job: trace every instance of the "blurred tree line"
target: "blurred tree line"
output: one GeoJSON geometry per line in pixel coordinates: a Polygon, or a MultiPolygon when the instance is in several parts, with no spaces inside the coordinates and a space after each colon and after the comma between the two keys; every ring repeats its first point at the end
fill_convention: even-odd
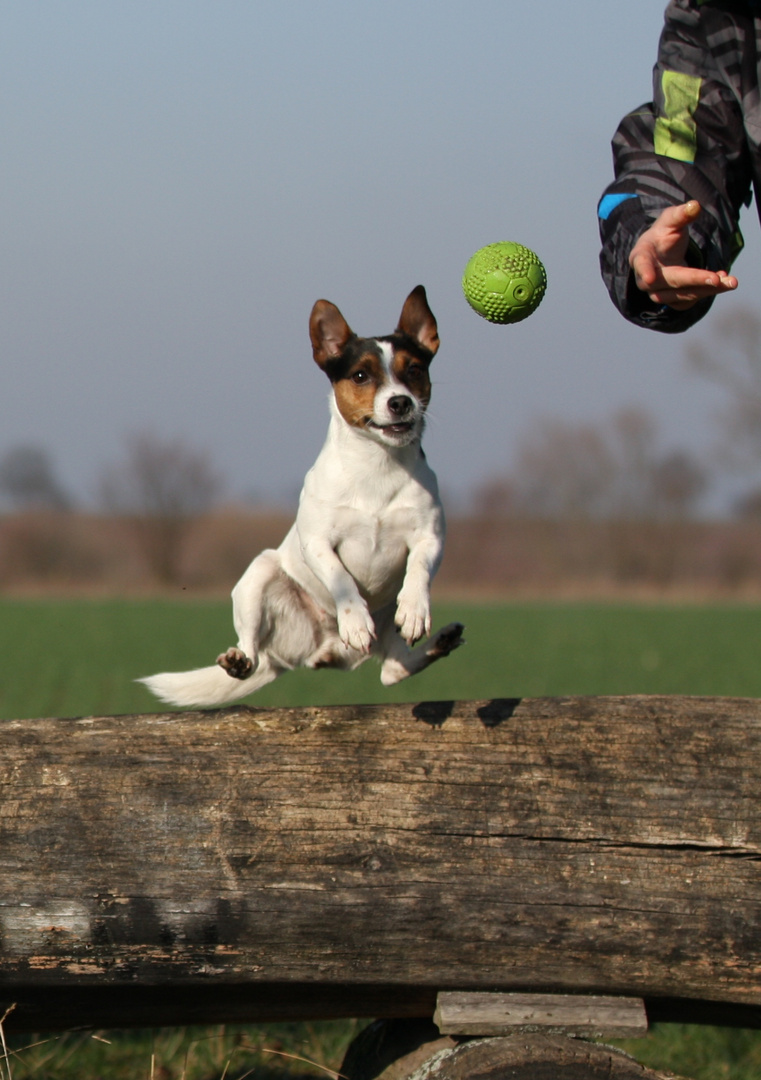
{"type": "Polygon", "coordinates": [[[474,508],[479,513],[561,520],[618,520],[657,521],[699,517],[713,483],[729,474],[743,480],[744,489],[727,511],[732,518],[761,519],[761,318],[752,310],[736,309],[718,314],[706,336],[689,342],[685,351],[689,370],[713,383],[722,394],[716,416],[716,438],[707,455],[699,456],[681,447],[661,448],[660,433],[649,411],[641,408],[623,408],[612,416],[593,422],[571,424],[561,418],[545,417],[532,422],[531,430],[519,440],[515,465],[509,472],[489,478],[477,491],[474,508]]]}
{"type": "MultiPolygon", "coordinates": [[[[101,475],[97,496],[97,507],[106,514],[120,519],[131,532],[155,578],[163,584],[174,584],[179,580],[185,546],[197,520],[217,505],[223,491],[222,479],[211,466],[208,455],[179,439],[165,440],[148,432],[128,437],[122,461],[106,468],[101,475]]],[[[14,512],[35,516],[71,511],[75,503],[59,481],[52,457],[41,447],[30,445],[11,448],[0,460],[0,500],[14,512]]]]}
{"type": "Polygon", "coordinates": [[[609,419],[595,423],[572,424],[549,416],[533,424],[531,432],[519,442],[515,469],[484,483],[476,493],[474,508],[478,514],[563,520],[656,520],[694,516],[709,485],[709,471],[693,454],[681,449],[659,452],[656,425],[651,416],[641,408],[622,409],[609,419]]]}

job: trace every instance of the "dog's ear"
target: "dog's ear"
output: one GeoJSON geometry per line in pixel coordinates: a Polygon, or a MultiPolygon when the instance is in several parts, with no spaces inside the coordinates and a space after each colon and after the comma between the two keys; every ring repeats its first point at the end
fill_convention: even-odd
{"type": "Polygon", "coordinates": [[[315,362],[324,370],[328,361],[340,356],[349,341],[355,336],[337,307],[327,300],[318,300],[314,305],[310,316],[309,329],[315,362]]]}
{"type": "Polygon", "coordinates": [[[433,355],[437,352],[440,343],[436,321],[428,305],[425,289],[422,285],[418,285],[409,295],[404,304],[397,331],[405,334],[417,341],[422,347],[433,355]]]}

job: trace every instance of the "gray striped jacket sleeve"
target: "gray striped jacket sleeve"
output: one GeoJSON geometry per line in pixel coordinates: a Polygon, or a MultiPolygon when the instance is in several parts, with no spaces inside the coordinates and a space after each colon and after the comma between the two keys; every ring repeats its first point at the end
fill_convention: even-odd
{"type": "Polygon", "coordinates": [[[654,101],[625,116],[612,140],[615,180],[605,191],[597,209],[602,243],[601,271],[612,300],[624,317],[637,324],[666,332],[682,332],[701,318],[712,304],[707,300],[681,312],[654,304],[634,284],[627,259],[635,241],[665,207],[697,198],[704,211],[690,229],[688,264],[715,270],[728,270],[743,244],[738,225],[741,205],[749,200],[751,181],[758,156],[746,136],[748,117],[761,127],[756,64],[749,65],[761,20],[722,4],[701,5],[695,0],[672,0],[668,7],[654,77],[654,101]]]}

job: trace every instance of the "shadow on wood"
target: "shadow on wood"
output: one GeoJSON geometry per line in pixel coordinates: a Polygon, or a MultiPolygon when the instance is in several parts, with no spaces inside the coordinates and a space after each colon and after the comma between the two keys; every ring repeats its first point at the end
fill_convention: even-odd
{"type": "Polygon", "coordinates": [[[247,708],[179,714],[6,721],[0,732],[0,1005],[18,1004],[8,1023],[18,1027],[117,1026],[341,1016],[432,1017],[439,990],[492,990],[626,995],[645,998],[650,1017],[758,1024],[761,1013],[761,705],[753,700],[627,697],[517,700],[267,711],[247,708]]]}

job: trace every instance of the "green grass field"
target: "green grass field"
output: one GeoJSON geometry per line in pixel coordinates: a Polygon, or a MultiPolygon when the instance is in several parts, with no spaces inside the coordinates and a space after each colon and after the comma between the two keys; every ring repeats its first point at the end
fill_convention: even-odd
{"type": "MultiPolygon", "coordinates": [[[[290,673],[248,701],[263,706],[557,695],[654,693],[761,696],[761,608],[736,605],[664,607],[655,605],[530,603],[482,605],[439,604],[434,612],[437,626],[457,618],[466,624],[466,646],[414,680],[387,691],[381,686],[372,660],[351,675],[324,671],[290,673]]],[[[188,668],[205,664],[234,641],[228,601],[53,601],[2,599],[0,603],[0,642],[3,676],[0,682],[0,719],[160,711],[157,704],[134,678],[162,670],[188,668]]],[[[336,1068],[356,1024],[282,1025],[268,1029],[187,1029],[148,1033],[72,1034],[24,1051],[25,1036],[13,1041],[20,1054],[0,1063],[0,1078],[11,1065],[13,1078],[144,1080],[151,1076],[189,1080],[233,1079],[247,1073],[268,1080],[285,1071],[310,1071],[303,1063],[268,1051],[301,1054],[320,1065],[336,1068]]],[[[645,1039],[625,1046],[640,1062],[700,1080],[761,1080],[761,1034],[727,1029],[660,1025],[645,1039]]]]}
{"type": "MultiPolygon", "coordinates": [[[[476,605],[463,603],[438,605],[434,611],[436,626],[458,618],[466,625],[466,646],[409,682],[387,690],[380,685],[377,665],[370,661],[353,673],[299,671],[288,674],[248,700],[262,706],[579,694],[677,693],[761,696],[761,608],[729,605],[672,607],[594,604],[546,604],[476,605]]],[[[207,664],[234,640],[229,603],[222,601],[27,601],[0,599],[0,640],[4,675],[0,689],[0,718],[148,712],[158,709],[153,697],[133,679],[162,670],[179,670],[207,664]]]]}

